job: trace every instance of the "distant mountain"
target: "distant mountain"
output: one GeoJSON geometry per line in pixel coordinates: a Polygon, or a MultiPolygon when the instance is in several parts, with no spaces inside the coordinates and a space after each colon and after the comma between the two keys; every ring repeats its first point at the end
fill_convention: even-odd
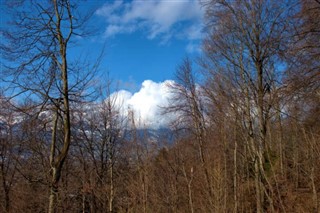
{"type": "Polygon", "coordinates": [[[131,139],[131,141],[133,137],[137,137],[138,140],[147,140],[150,142],[155,143],[159,146],[161,147],[165,145],[170,145],[173,143],[174,139],[174,132],[169,128],[161,128],[157,129],[145,128],[143,129],[138,129],[135,131],[129,131],[127,134],[126,138],[129,140],[131,139]]]}

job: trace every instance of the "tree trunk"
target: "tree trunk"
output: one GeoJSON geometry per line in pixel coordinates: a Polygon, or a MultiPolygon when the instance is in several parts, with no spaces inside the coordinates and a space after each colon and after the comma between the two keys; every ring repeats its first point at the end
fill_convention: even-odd
{"type": "MultiPolygon", "coordinates": [[[[56,137],[58,121],[58,106],[57,106],[56,106],[54,110],[55,114],[54,116],[52,134],[51,141],[50,156],[49,158],[51,170],[51,175],[52,179],[50,185],[49,205],[48,213],[53,213],[55,212],[55,208],[57,196],[58,189],[56,183],[57,185],[57,181],[55,178],[57,174],[55,173],[57,172],[56,169],[54,160],[55,160],[56,141],[56,137]]],[[[57,105],[60,103],[57,100],[57,105]]]]}
{"type": "Polygon", "coordinates": [[[238,187],[237,180],[238,182],[237,178],[238,180],[237,173],[237,140],[235,140],[235,144],[233,156],[234,164],[233,179],[234,195],[234,213],[237,213],[238,211],[238,187]]]}
{"type": "Polygon", "coordinates": [[[113,167],[112,163],[114,162],[111,162],[110,169],[110,184],[109,199],[109,204],[108,209],[109,207],[109,212],[112,213],[113,211],[114,194],[114,189],[113,174],[113,167]]]}
{"type": "Polygon", "coordinates": [[[193,201],[192,194],[192,189],[193,173],[193,168],[191,168],[190,173],[190,178],[188,178],[185,168],[184,164],[182,167],[182,171],[186,182],[187,183],[188,193],[188,199],[190,211],[192,213],[194,213],[193,201]]]}
{"type": "MultiPolygon", "coordinates": [[[[54,213],[57,200],[58,184],[60,180],[62,168],[68,153],[69,148],[71,140],[70,114],[69,97],[68,75],[67,54],[67,44],[69,40],[73,30],[72,21],[72,17],[70,13],[70,4],[68,1],[66,4],[66,9],[69,14],[70,29],[69,33],[65,39],[61,30],[62,30],[60,25],[62,20],[61,17],[61,11],[59,11],[59,4],[57,0],[53,0],[54,7],[55,11],[56,21],[56,37],[59,42],[59,47],[61,60],[60,67],[61,75],[62,89],[61,93],[63,102],[63,110],[62,108],[63,116],[63,145],[59,155],[55,160],[55,147],[53,147],[53,153],[51,149],[50,161],[52,169],[52,180],[50,188],[49,209],[49,213],[54,213]]],[[[58,105],[61,103],[57,103],[58,105]]]]}
{"type": "Polygon", "coordinates": [[[53,177],[52,182],[50,188],[49,205],[48,213],[55,213],[56,211],[57,198],[58,188],[56,184],[57,184],[57,182],[56,178],[55,178],[57,174],[56,173],[56,168],[52,168],[52,179],[53,177]]]}

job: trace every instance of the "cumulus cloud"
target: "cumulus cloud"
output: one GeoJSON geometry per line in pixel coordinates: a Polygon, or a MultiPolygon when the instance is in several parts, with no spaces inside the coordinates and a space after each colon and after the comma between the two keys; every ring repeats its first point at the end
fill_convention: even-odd
{"type": "Polygon", "coordinates": [[[125,90],[121,90],[111,94],[111,98],[115,101],[115,105],[122,109],[121,110],[123,115],[127,116],[129,110],[134,113],[135,121],[136,125],[140,128],[152,128],[154,129],[162,127],[167,127],[174,117],[171,115],[162,115],[163,107],[168,106],[170,98],[173,96],[169,91],[168,85],[174,81],[169,80],[162,82],[157,83],[150,80],[145,80],[142,84],[140,90],[134,93],[125,90]]]}
{"type": "Polygon", "coordinates": [[[170,1],[165,0],[153,1],[148,1],[134,0],[130,2],[125,2],[121,0],[115,0],[115,1],[106,3],[96,11],[96,14],[105,18],[107,25],[105,32],[105,36],[110,37],[122,33],[131,33],[140,30],[146,30],[148,39],[158,38],[165,39],[175,34],[177,38],[192,39],[198,39],[202,36],[201,29],[201,22],[203,15],[203,10],[202,10],[198,0],[194,0],[186,1],[182,0],[170,1]]]}

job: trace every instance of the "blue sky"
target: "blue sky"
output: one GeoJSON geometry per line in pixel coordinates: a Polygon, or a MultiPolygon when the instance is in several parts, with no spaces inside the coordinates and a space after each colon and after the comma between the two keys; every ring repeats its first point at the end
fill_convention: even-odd
{"type": "MultiPolygon", "coordinates": [[[[122,108],[124,114],[127,114],[129,108],[134,111],[137,120],[137,124],[143,127],[147,126],[152,128],[156,128],[166,126],[173,119],[172,115],[170,118],[163,116],[159,106],[167,106],[172,96],[168,90],[168,85],[173,82],[175,70],[186,56],[193,57],[197,57],[201,52],[200,47],[203,36],[202,30],[203,16],[203,11],[197,0],[108,0],[104,1],[92,0],[82,2],[79,9],[80,13],[85,13],[94,7],[95,11],[89,26],[90,27],[97,30],[97,36],[85,38],[79,37],[75,39],[78,41],[77,47],[69,51],[69,57],[71,58],[79,53],[89,53],[93,58],[99,54],[105,44],[105,54],[102,61],[100,69],[101,74],[108,74],[111,79],[117,88],[111,96],[116,98],[118,106],[122,108]]],[[[1,26],[7,26],[7,17],[1,16],[1,26]]],[[[5,9],[1,7],[1,12],[5,9]]]]}
{"type": "Polygon", "coordinates": [[[200,52],[200,47],[202,35],[202,20],[203,12],[197,0],[141,0],[125,1],[119,0],[113,1],[109,0],[102,4],[101,1],[91,2],[97,8],[93,18],[101,31],[100,37],[91,41],[86,48],[99,50],[99,46],[106,42],[105,56],[101,68],[101,72],[109,72],[110,77],[114,80],[120,82],[120,88],[132,90],[137,90],[144,80],[151,80],[156,82],[160,82],[174,78],[175,69],[185,56],[197,56],[200,52]]]}
{"type": "Polygon", "coordinates": [[[117,0],[115,1],[97,2],[94,18],[94,23],[99,25],[101,33],[98,38],[91,40],[87,45],[92,50],[99,50],[102,44],[106,41],[106,53],[101,68],[101,72],[108,72],[111,78],[118,83],[118,87],[119,91],[113,93],[111,96],[116,97],[118,106],[121,106],[125,115],[128,108],[134,111],[137,120],[136,122],[138,126],[155,128],[167,126],[175,116],[163,116],[159,106],[167,106],[172,96],[169,91],[168,84],[173,82],[175,70],[186,56],[193,57],[197,57],[201,52],[201,41],[203,37],[202,29],[203,19],[203,12],[198,0],[139,0],[125,1],[117,0]]]}

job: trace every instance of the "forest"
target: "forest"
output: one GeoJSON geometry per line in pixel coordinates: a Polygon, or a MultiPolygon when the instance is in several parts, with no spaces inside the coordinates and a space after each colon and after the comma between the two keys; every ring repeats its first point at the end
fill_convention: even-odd
{"type": "Polygon", "coordinates": [[[204,26],[205,37],[202,42],[202,55],[196,58],[187,57],[177,63],[174,80],[168,85],[172,98],[168,107],[161,108],[163,116],[174,114],[176,119],[158,135],[138,126],[135,112],[117,105],[117,97],[112,95],[112,82],[108,80],[98,87],[95,81],[103,55],[103,51],[92,61],[89,56],[76,58],[69,55],[79,35],[89,39],[92,33],[86,24],[92,15],[79,12],[78,6],[86,2],[71,0],[7,1],[2,5],[11,16],[10,27],[1,26],[0,122],[0,212],[34,213],[39,212],[106,212],[155,213],[170,212],[174,213],[219,212],[261,212],[316,213],[320,211],[320,0],[200,0],[205,11],[204,26]]]}

